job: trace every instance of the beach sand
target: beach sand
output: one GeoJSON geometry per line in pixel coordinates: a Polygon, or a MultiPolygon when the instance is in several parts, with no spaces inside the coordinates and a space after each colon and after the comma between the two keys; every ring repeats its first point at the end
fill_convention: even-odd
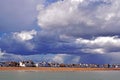
{"type": "Polygon", "coordinates": [[[49,67],[0,67],[0,71],[110,71],[114,70],[115,71],[119,71],[120,69],[120,68],[69,68],[61,67],[57,68],[49,67]]]}

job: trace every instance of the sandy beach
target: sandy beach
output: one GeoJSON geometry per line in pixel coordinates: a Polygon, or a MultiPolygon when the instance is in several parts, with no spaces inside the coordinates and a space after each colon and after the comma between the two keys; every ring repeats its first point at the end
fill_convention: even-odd
{"type": "Polygon", "coordinates": [[[46,67],[0,67],[0,71],[112,71],[110,70],[119,71],[120,69],[120,68],[64,68],[66,67],[60,68],[46,67]]]}

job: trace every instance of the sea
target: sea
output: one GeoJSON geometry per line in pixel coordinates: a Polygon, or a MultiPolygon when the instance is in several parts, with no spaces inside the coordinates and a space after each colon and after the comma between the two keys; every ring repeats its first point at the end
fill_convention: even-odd
{"type": "Polygon", "coordinates": [[[37,71],[39,72],[35,71],[1,71],[0,74],[0,80],[120,80],[120,71],[83,71],[75,72],[77,71],[73,72],[49,72],[37,71]]]}

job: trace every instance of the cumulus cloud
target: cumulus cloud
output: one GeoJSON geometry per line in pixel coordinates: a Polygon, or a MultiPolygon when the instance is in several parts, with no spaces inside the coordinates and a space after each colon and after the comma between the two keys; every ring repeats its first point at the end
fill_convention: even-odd
{"type": "Polygon", "coordinates": [[[120,52],[119,49],[120,49],[119,45],[120,46],[119,42],[120,44],[120,38],[117,36],[105,36],[107,37],[101,36],[103,37],[98,37],[91,39],[86,39],[80,38],[76,39],[75,43],[83,46],[81,47],[84,48],[80,50],[86,53],[92,53],[105,54],[115,52],[120,52]]]}
{"type": "Polygon", "coordinates": [[[33,39],[33,35],[34,36],[38,33],[34,30],[30,30],[32,31],[23,31],[19,33],[20,32],[17,32],[13,33],[13,37],[16,39],[20,40],[21,41],[25,41],[33,39]]]}
{"type": "Polygon", "coordinates": [[[0,48],[0,57],[2,57],[5,53],[6,52],[2,52],[0,48]]]}
{"type": "Polygon", "coordinates": [[[60,37],[58,38],[62,41],[64,41],[57,46],[59,46],[59,50],[61,49],[60,47],[62,47],[66,48],[65,50],[69,49],[68,54],[71,49],[73,50],[71,52],[79,54],[85,53],[100,54],[105,54],[115,52],[119,52],[119,36],[115,36],[115,35],[119,35],[119,30],[120,32],[119,26],[120,24],[119,19],[120,21],[119,14],[119,5],[120,1],[118,0],[76,0],[60,0],[56,2],[46,6],[43,5],[42,8],[39,4],[37,7],[38,12],[39,10],[38,20],[38,24],[43,31],[51,33],[57,33],[55,34],[60,37]],[[91,37],[94,37],[92,40],[91,37]]]}
{"type": "Polygon", "coordinates": [[[87,53],[99,54],[103,54],[108,52],[105,52],[105,50],[101,48],[102,49],[99,48],[95,49],[91,49],[87,48],[89,49],[81,49],[82,52],[87,53]]]}
{"type": "Polygon", "coordinates": [[[67,56],[63,54],[61,54],[63,55],[59,54],[57,55],[53,58],[53,61],[63,63],[64,62],[64,58],[63,60],[64,56],[67,56]]]}
{"type": "MultiPolygon", "coordinates": [[[[107,63],[118,63],[119,59],[119,55],[118,57],[120,51],[119,47],[120,45],[119,43],[120,39],[118,36],[109,36],[93,37],[92,39],[78,38],[73,37],[64,35],[62,35],[56,39],[56,37],[50,36],[45,36],[45,34],[36,34],[36,36],[33,36],[33,38],[29,40],[25,41],[22,41],[22,42],[17,39],[14,38],[13,35],[7,37],[7,36],[2,37],[0,41],[1,42],[0,46],[2,50],[1,49],[1,53],[0,51],[2,57],[0,59],[1,61],[14,60],[29,60],[31,59],[37,62],[42,61],[54,62],[65,63],[80,63],[78,62],[87,63],[102,63],[100,64],[107,63]],[[25,45],[29,43],[35,44],[34,45],[34,49],[32,49],[32,51],[27,48],[30,47],[25,45]],[[4,53],[3,50],[6,50],[4,53]],[[9,44],[8,42],[9,39],[9,44]],[[12,44],[12,48],[11,46],[12,44]],[[115,57],[116,55],[117,57],[115,57]],[[112,58],[112,62],[111,60],[112,58]],[[59,53],[60,52],[62,53],[59,53]]],[[[27,31],[30,32],[32,31],[27,31]]]]}
{"type": "MultiPolygon", "coordinates": [[[[119,48],[120,44],[120,40],[119,36],[104,36],[94,37],[90,39],[86,39],[81,37],[73,37],[65,35],[62,35],[56,36],[56,34],[52,35],[48,35],[48,33],[45,34],[45,33],[34,31],[36,30],[33,30],[29,31],[25,31],[12,33],[11,35],[7,35],[1,38],[0,43],[1,41],[0,47],[8,52],[15,52],[15,55],[18,51],[18,54],[30,54],[28,55],[35,54],[54,54],[63,53],[81,55],[85,54],[83,53],[100,54],[104,54],[120,52],[119,48]],[[13,47],[9,47],[12,45],[13,45],[13,47]],[[21,47],[23,48],[21,51],[21,47]],[[9,44],[8,42],[9,39],[9,44]]],[[[61,57],[60,59],[62,59],[61,57]]]]}
{"type": "Polygon", "coordinates": [[[29,41],[32,40],[34,37],[35,35],[36,37],[37,31],[33,30],[30,31],[27,31],[15,32],[11,35],[13,35],[13,39],[14,39],[19,43],[23,44],[28,50],[32,51],[34,49],[35,45],[29,41]]]}
{"type": "Polygon", "coordinates": [[[25,31],[17,32],[13,32],[9,34],[5,34],[1,37],[0,41],[1,45],[0,43],[0,47],[2,50],[6,50],[7,53],[24,54],[31,54],[32,52],[32,55],[35,47],[35,45],[32,40],[33,40],[34,36],[36,36],[37,32],[38,31],[32,30],[30,31],[25,31]]]}
{"type": "Polygon", "coordinates": [[[67,54],[58,54],[54,56],[52,60],[55,62],[64,63],[79,63],[80,61],[80,56],[71,55],[67,54]]]}
{"type": "Polygon", "coordinates": [[[54,27],[59,27],[57,28],[61,27],[65,27],[69,26],[70,22],[72,24],[74,24],[72,23],[77,24],[78,21],[76,19],[78,18],[75,18],[79,16],[74,14],[77,14],[76,7],[77,5],[78,7],[78,3],[80,3],[72,0],[65,0],[63,1],[59,1],[50,5],[47,7],[43,7],[42,11],[40,6],[40,12],[38,18],[38,24],[43,28],[48,29],[54,27]],[[71,4],[74,2],[76,2],[75,4],[71,4]]]}
{"type": "Polygon", "coordinates": [[[120,7],[119,5],[120,1],[118,0],[62,0],[64,1],[60,0],[56,2],[47,6],[41,7],[39,7],[39,4],[37,10],[39,11],[38,20],[38,26],[39,24],[41,28],[47,30],[59,32],[66,34],[73,35],[81,35],[86,34],[91,35],[107,34],[114,33],[118,34],[120,29],[119,30],[120,21],[119,23],[120,18],[119,13],[120,13],[119,8],[120,7]]]}

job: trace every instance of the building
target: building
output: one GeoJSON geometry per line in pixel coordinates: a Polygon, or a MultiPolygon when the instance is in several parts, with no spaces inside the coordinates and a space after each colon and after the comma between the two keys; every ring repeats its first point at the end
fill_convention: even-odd
{"type": "Polygon", "coordinates": [[[60,64],[55,62],[51,63],[49,63],[51,67],[60,67],[60,64]]]}
{"type": "Polygon", "coordinates": [[[41,63],[36,63],[35,66],[38,67],[50,67],[50,63],[46,62],[39,62],[41,63]]]}
{"type": "Polygon", "coordinates": [[[110,64],[104,64],[103,67],[106,68],[110,68],[110,64]]]}
{"type": "Polygon", "coordinates": [[[30,61],[23,61],[19,62],[19,66],[22,67],[35,67],[35,65],[33,61],[29,60],[30,61]]]}
{"type": "Polygon", "coordinates": [[[3,62],[0,62],[0,67],[3,67],[4,66],[3,62]]]}
{"type": "Polygon", "coordinates": [[[5,62],[1,65],[4,67],[18,67],[19,65],[19,63],[12,61],[10,62],[5,62]]]}

